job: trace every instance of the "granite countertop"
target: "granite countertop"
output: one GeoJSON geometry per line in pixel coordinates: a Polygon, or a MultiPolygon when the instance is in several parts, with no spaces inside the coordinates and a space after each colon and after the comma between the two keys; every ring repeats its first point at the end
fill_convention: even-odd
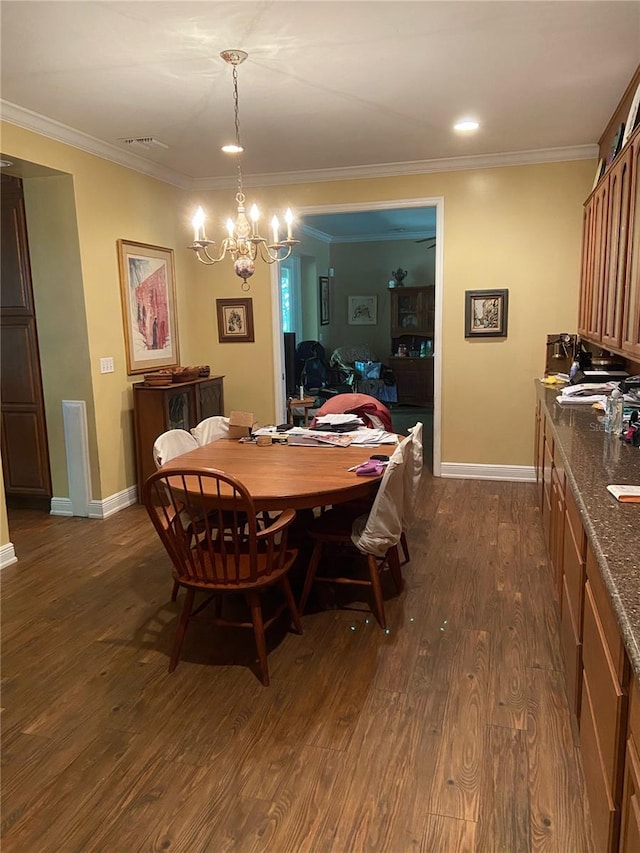
{"type": "Polygon", "coordinates": [[[633,447],[604,431],[603,412],[584,404],[557,404],[558,388],[550,389],[536,381],[537,391],[549,417],[560,454],[565,466],[565,471],[603,578],[610,594],[625,646],[636,676],[640,681],[640,504],[624,504],[617,501],[605,488],[610,484],[640,485],[640,448],[633,447]]]}

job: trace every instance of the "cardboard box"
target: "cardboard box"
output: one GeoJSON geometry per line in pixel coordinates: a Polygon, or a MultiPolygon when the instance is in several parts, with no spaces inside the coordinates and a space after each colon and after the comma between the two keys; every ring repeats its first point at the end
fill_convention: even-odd
{"type": "Polygon", "coordinates": [[[253,429],[257,424],[253,413],[245,412],[232,411],[229,420],[229,438],[239,438],[250,435],[253,429]]]}

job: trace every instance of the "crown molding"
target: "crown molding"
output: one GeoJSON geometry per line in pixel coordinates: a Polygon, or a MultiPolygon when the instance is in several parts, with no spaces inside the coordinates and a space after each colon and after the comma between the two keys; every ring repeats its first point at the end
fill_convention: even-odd
{"type": "MultiPolygon", "coordinates": [[[[257,187],[389,177],[525,165],[534,165],[597,158],[599,151],[598,144],[427,160],[340,167],[332,169],[306,170],[257,174],[243,176],[245,186],[257,187]]],[[[235,188],[235,176],[219,178],[193,178],[158,165],[142,157],[78,131],[68,126],[23,108],[0,98],[0,115],[3,120],[147,175],[184,190],[209,190],[235,188]]]]}
{"type": "Polygon", "coordinates": [[[182,189],[190,189],[191,179],[181,174],[157,165],[140,156],[83,133],[68,126],[23,108],[10,102],[0,99],[0,117],[5,121],[114,163],[134,170],[182,189]]]}

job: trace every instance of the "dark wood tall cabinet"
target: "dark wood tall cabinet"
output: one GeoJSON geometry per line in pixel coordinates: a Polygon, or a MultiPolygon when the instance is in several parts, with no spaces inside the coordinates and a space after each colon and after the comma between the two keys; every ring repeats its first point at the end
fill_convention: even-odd
{"type": "Polygon", "coordinates": [[[133,384],[134,408],[134,421],[138,493],[139,501],[143,483],[155,469],[153,458],[153,444],[158,436],[169,429],[179,429],[190,430],[205,418],[224,414],[223,376],[219,375],[183,383],[174,383],[163,386],[151,386],[142,382],[133,384]]]}
{"type": "Polygon", "coordinates": [[[422,287],[402,287],[391,290],[391,351],[390,366],[395,376],[399,403],[425,406],[433,404],[433,349],[435,298],[435,289],[432,285],[422,287]],[[407,356],[397,356],[401,346],[406,348],[407,356]],[[420,356],[421,349],[426,349],[428,354],[420,356]]]}

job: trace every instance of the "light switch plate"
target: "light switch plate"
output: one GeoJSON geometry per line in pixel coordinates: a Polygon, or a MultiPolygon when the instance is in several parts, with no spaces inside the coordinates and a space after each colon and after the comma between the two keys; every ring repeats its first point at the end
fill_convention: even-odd
{"type": "Polygon", "coordinates": [[[114,362],[113,357],[107,357],[105,358],[100,358],[100,371],[102,374],[114,372],[114,362]]]}

